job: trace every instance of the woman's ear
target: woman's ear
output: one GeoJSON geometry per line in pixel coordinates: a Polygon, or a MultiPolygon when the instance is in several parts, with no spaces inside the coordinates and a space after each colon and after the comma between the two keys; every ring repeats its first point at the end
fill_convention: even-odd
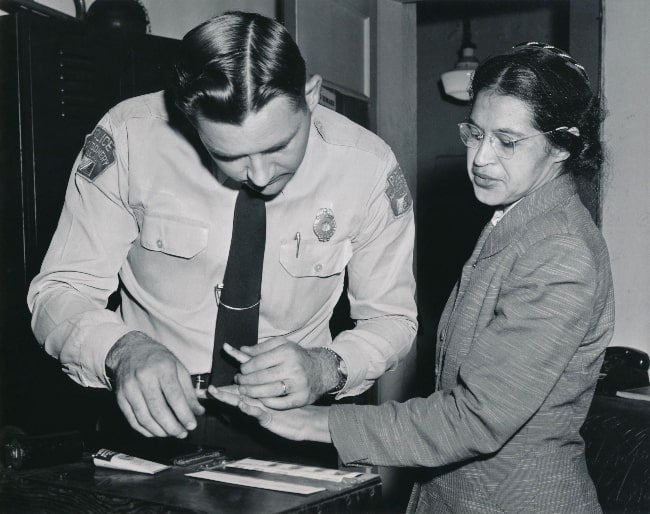
{"type": "Polygon", "coordinates": [[[570,156],[570,152],[567,150],[561,149],[556,147],[552,147],[551,154],[556,162],[562,162],[567,160],[570,156]]]}
{"type": "Polygon", "coordinates": [[[319,75],[312,75],[307,81],[305,85],[305,96],[307,105],[309,109],[312,113],[314,109],[318,104],[320,100],[320,92],[322,84],[322,77],[319,75]]]}
{"type": "MultiPolygon", "coordinates": [[[[556,162],[562,162],[568,159],[570,155],[570,152],[553,146],[552,153],[555,158],[556,158],[556,162]]],[[[576,137],[580,137],[580,130],[576,127],[569,128],[564,128],[565,131],[571,134],[576,137]]]]}

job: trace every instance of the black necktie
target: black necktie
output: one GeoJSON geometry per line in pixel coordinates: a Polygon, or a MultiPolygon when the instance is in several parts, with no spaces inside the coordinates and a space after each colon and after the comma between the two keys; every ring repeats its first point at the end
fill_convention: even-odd
{"type": "Polygon", "coordinates": [[[222,348],[224,341],[236,348],[257,344],[258,335],[259,308],[261,297],[261,284],[266,232],[266,218],[265,203],[262,197],[258,195],[247,187],[243,186],[237,196],[234,213],[232,238],[222,287],[218,298],[219,302],[214,341],[213,359],[210,384],[215,386],[231,384],[234,375],[238,370],[239,364],[223,352],[222,348]]]}

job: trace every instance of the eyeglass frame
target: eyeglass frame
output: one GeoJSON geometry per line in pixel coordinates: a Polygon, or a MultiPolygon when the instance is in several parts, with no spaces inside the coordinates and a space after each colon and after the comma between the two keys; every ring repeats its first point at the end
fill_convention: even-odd
{"type": "MultiPolygon", "coordinates": [[[[494,132],[488,136],[488,139],[492,148],[497,156],[504,159],[510,159],[514,157],[516,149],[516,143],[536,137],[550,134],[559,131],[568,131],[570,127],[562,126],[551,130],[527,136],[517,139],[511,139],[507,133],[499,131],[494,132]],[[509,138],[508,143],[512,145],[512,155],[501,155],[502,152],[498,151],[494,142],[495,138],[494,134],[501,134],[509,138]]],[[[465,122],[457,124],[459,128],[459,135],[462,142],[467,148],[479,148],[487,135],[485,131],[473,123],[465,122]],[[479,144],[474,146],[469,145],[463,138],[462,131],[462,126],[473,127],[482,133],[479,139],[478,137],[479,144]]],[[[500,142],[503,146],[504,142],[500,141],[500,142]]]]}

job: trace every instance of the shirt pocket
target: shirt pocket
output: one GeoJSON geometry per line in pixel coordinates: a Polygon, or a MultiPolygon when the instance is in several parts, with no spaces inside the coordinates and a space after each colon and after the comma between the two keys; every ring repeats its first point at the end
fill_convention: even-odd
{"type": "Polygon", "coordinates": [[[145,298],[154,298],[168,308],[179,308],[183,310],[194,310],[204,303],[210,292],[206,287],[208,280],[207,273],[209,228],[200,221],[184,218],[174,218],[157,215],[145,215],[142,222],[139,244],[134,245],[129,253],[128,260],[132,276],[127,275],[128,284],[131,294],[142,302],[141,295],[145,298]]]}
{"type": "Polygon", "coordinates": [[[275,332],[285,334],[296,334],[296,341],[308,334],[312,337],[321,331],[328,331],[328,322],[332,311],[338,300],[343,289],[345,269],[352,255],[352,246],[349,240],[337,242],[301,241],[298,256],[296,242],[291,240],[280,243],[278,260],[276,272],[265,274],[262,295],[262,307],[265,315],[272,325],[275,332]]]}
{"type": "Polygon", "coordinates": [[[141,243],[144,248],[151,251],[162,252],[168,255],[189,259],[195,256],[207,246],[208,238],[208,228],[198,221],[173,219],[159,216],[144,216],[141,234],[141,243]]]}
{"type": "Polygon", "coordinates": [[[347,239],[336,243],[325,243],[318,241],[302,241],[298,249],[294,241],[283,243],[280,248],[280,262],[283,268],[292,276],[296,278],[311,277],[317,277],[324,278],[339,274],[343,272],[352,255],[352,248],[351,241],[347,239]]]}

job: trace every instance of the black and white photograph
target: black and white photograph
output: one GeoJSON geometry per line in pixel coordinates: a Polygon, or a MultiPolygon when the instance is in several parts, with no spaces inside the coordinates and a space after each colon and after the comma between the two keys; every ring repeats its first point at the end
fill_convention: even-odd
{"type": "Polygon", "coordinates": [[[649,0],[0,0],[0,514],[180,513],[185,514],[475,514],[650,514],[650,184],[645,155],[650,126],[649,0]]]}

